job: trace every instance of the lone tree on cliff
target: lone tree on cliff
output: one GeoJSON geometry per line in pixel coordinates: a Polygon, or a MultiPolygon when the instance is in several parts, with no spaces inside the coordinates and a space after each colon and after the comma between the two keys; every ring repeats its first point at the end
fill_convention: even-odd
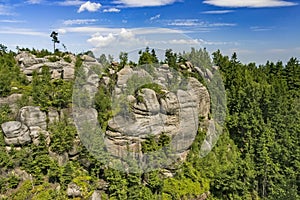
{"type": "Polygon", "coordinates": [[[55,49],[55,45],[56,43],[60,43],[60,41],[58,39],[58,33],[54,31],[53,30],[50,36],[51,37],[53,42],[54,50],[53,52],[55,53],[56,47],[55,49]]]}

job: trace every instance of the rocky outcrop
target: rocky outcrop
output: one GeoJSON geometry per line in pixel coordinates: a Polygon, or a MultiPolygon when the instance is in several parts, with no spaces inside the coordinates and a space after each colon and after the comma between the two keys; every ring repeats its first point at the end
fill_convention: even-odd
{"type": "MultiPolygon", "coordinates": [[[[151,134],[157,140],[163,134],[170,138],[171,142],[172,156],[177,158],[173,160],[184,160],[187,155],[189,147],[193,143],[199,128],[207,124],[210,107],[210,97],[206,87],[195,78],[191,77],[186,78],[178,72],[173,70],[166,64],[154,67],[150,66],[137,68],[133,68],[126,66],[119,71],[113,66],[104,72],[96,66],[101,66],[92,58],[85,56],[83,64],[84,79],[80,80],[80,88],[75,88],[80,92],[73,94],[73,101],[75,96],[74,109],[75,123],[80,133],[80,138],[83,144],[88,148],[99,148],[97,149],[88,149],[92,152],[100,151],[98,143],[93,139],[97,137],[97,130],[91,128],[97,126],[97,112],[94,108],[94,97],[98,89],[100,84],[109,85],[108,81],[112,81],[116,76],[115,85],[112,92],[112,107],[114,115],[108,122],[106,130],[104,132],[104,141],[105,149],[115,158],[119,158],[124,161],[129,155],[140,160],[147,160],[148,158],[146,154],[142,152],[142,145],[151,134]],[[101,72],[101,81],[99,78],[99,72],[101,72]]],[[[191,71],[196,69],[191,63],[186,63],[185,67],[191,71]]]]}
{"type": "MultiPolygon", "coordinates": [[[[128,150],[136,153],[136,156],[141,156],[141,145],[150,134],[158,137],[163,133],[169,136],[173,140],[171,144],[176,156],[181,160],[185,159],[188,149],[194,140],[198,130],[199,122],[199,116],[207,121],[210,108],[210,100],[208,91],[196,78],[185,78],[171,71],[168,65],[163,65],[153,69],[155,71],[148,72],[143,69],[136,70],[129,67],[124,68],[118,72],[118,78],[113,99],[121,105],[121,111],[108,122],[108,128],[105,134],[105,144],[107,149],[113,156],[121,158],[128,154],[128,150]],[[134,81],[136,83],[135,88],[129,88],[128,82],[137,74],[138,79],[134,81]],[[145,78],[150,80],[151,85],[145,86],[145,78]],[[127,105],[120,103],[120,99],[127,99],[127,105]],[[127,94],[128,90],[136,92],[133,94],[127,94]]],[[[188,67],[191,68],[190,63],[186,63],[188,67]]]]}
{"type": "Polygon", "coordinates": [[[18,121],[8,121],[10,122],[3,123],[1,126],[2,130],[4,134],[4,140],[7,145],[21,145],[32,142],[31,141],[30,132],[28,127],[24,124],[18,121]]]}
{"type": "Polygon", "coordinates": [[[41,73],[43,65],[49,67],[52,79],[59,79],[61,78],[66,80],[70,80],[74,79],[75,70],[74,67],[76,60],[75,56],[71,54],[67,56],[69,57],[71,62],[67,62],[62,58],[55,56],[47,56],[43,58],[37,58],[36,56],[24,51],[22,52],[21,52],[15,57],[20,67],[22,72],[27,76],[28,80],[31,80],[33,72],[36,71],[37,73],[41,73]],[[54,59],[54,62],[51,62],[51,58],[54,59]]]}
{"type": "Polygon", "coordinates": [[[17,104],[19,100],[21,100],[23,95],[21,94],[12,94],[9,96],[0,98],[0,106],[4,105],[8,105],[9,107],[13,112],[13,113],[17,113],[18,106],[17,104]]]}
{"type": "Polygon", "coordinates": [[[31,106],[24,106],[26,107],[22,107],[19,111],[17,119],[29,127],[37,126],[44,130],[46,130],[47,124],[47,118],[46,113],[41,111],[39,107],[31,106]]]}
{"type": "MultiPolygon", "coordinates": [[[[46,131],[47,125],[47,118],[46,113],[41,111],[39,107],[31,106],[25,106],[20,109],[17,116],[17,121],[10,121],[2,124],[1,127],[3,131],[6,145],[16,145],[16,146],[25,144],[33,142],[35,144],[39,144],[40,140],[40,135],[42,134],[46,144],[50,145],[50,134],[46,131]]],[[[54,117],[56,120],[58,116],[52,113],[51,117],[52,117],[51,122],[54,122],[54,117]]]]}

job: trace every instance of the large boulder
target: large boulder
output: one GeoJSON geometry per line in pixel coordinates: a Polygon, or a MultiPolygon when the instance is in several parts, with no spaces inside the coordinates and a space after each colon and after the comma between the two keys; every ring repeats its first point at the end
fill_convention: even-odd
{"type": "Polygon", "coordinates": [[[10,121],[2,124],[1,127],[4,134],[4,140],[7,145],[21,145],[32,142],[31,141],[30,132],[27,126],[18,121],[10,121]]]}
{"type": "Polygon", "coordinates": [[[47,124],[47,118],[46,113],[41,111],[39,107],[33,106],[24,106],[26,107],[22,107],[19,111],[17,119],[21,122],[28,126],[28,127],[37,126],[43,129],[44,130],[46,130],[47,124]]]}

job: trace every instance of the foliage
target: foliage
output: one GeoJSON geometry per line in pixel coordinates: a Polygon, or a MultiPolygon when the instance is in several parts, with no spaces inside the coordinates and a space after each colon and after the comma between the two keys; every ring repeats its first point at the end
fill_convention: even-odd
{"type": "Polygon", "coordinates": [[[151,53],[149,47],[146,47],[145,51],[139,51],[139,55],[140,55],[138,62],[139,65],[152,64],[158,63],[158,59],[157,57],[154,49],[151,50],[151,53]]]}
{"type": "Polygon", "coordinates": [[[8,52],[7,53],[5,49],[0,52],[0,97],[4,97],[9,95],[13,92],[12,87],[19,87],[23,85],[27,85],[28,81],[26,80],[25,75],[20,72],[20,68],[18,67],[16,62],[14,58],[14,53],[12,52],[8,52]]]}
{"type": "Polygon", "coordinates": [[[73,145],[73,140],[75,136],[76,132],[76,128],[67,121],[67,119],[63,119],[65,120],[61,120],[58,122],[56,122],[52,125],[50,125],[49,129],[51,133],[51,141],[50,146],[51,150],[60,154],[71,149],[73,145]]]}
{"type": "Polygon", "coordinates": [[[161,133],[157,139],[154,135],[150,135],[141,143],[142,147],[142,152],[144,153],[157,151],[163,148],[165,148],[170,144],[171,140],[169,136],[164,133],[161,133]]]}
{"type": "MultiPolygon", "coordinates": [[[[175,176],[167,178],[161,169],[145,172],[128,173],[111,168],[107,164],[108,157],[103,151],[103,138],[99,129],[89,135],[96,145],[95,152],[97,157],[90,155],[87,149],[79,144],[79,153],[68,160],[65,164],[60,166],[54,156],[49,156],[49,150],[58,154],[64,154],[73,148],[76,136],[76,128],[65,118],[48,127],[51,141],[48,145],[43,134],[39,136],[39,144],[29,144],[18,147],[6,147],[2,131],[0,129],[0,193],[2,199],[68,199],[66,192],[68,185],[72,182],[79,186],[83,195],[81,199],[88,199],[94,190],[102,188],[103,198],[112,199],[200,199],[202,194],[210,192],[209,199],[299,199],[300,157],[299,131],[300,127],[300,104],[299,100],[300,74],[300,64],[296,58],[291,58],[286,64],[269,62],[264,65],[256,66],[255,63],[243,64],[239,61],[235,53],[230,57],[222,55],[220,51],[213,52],[213,64],[208,52],[204,49],[197,50],[192,48],[190,52],[182,54],[167,50],[165,62],[172,68],[187,78],[191,76],[201,79],[195,71],[189,72],[177,67],[188,61],[210,70],[213,65],[218,65],[225,86],[227,97],[227,115],[223,133],[212,151],[206,157],[201,157],[200,149],[206,135],[205,130],[200,127],[197,135],[184,162],[172,165],[168,171],[175,176]],[[22,169],[30,176],[29,180],[24,180],[17,174],[12,171],[16,169],[22,169]],[[103,181],[109,185],[99,187],[103,181]]],[[[52,80],[48,66],[43,67],[41,73],[34,72],[31,84],[25,79],[15,61],[13,52],[8,52],[4,45],[0,45],[0,96],[4,97],[9,95],[13,92],[12,87],[17,87],[23,95],[19,106],[29,105],[31,97],[34,105],[39,105],[46,112],[50,106],[59,109],[70,107],[73,82],[67,82],[63,80],[52,80]]],[[[99,114],[98,119],[105,131],[107,123],[117,109],[111,99],[111,94],[115,87],[117,75],[109,74],[111,81],[108,86],[100,86],[95,97],[95,107],[99,114]]],[[[142,152],[150,154],[149,159],[154,159],[158,163],[165,158],[156,156],[156,151],[165,150],[166,154],[172,138],[163,132],[160,136],[149,135],[142,143],[142,152]]],[[[143,78],[132,76],[128,81],[127,88],[124,95],[133,94],[143,88],[150,88],[159,96],[164,97],[164,88],[156,84],[148,77],[143,78]]],[[[148,48],[140,52],[139,64],[151,65],[159,62],[154,51],[148,48]]],[[[0,124],[15,119],[8,105],[0,105],[0,124]]],[[[53,54],[46,50],[27,49],[38,57],[49,56],[63,57],[61,51],[53,54]]],[[[84,75],[81,57],[78,56],[75,65],[76,78],[84,75]]],[[[108,66],[112,59],[102,55],[100,59],[104,66],[108,66]]],[[[123,66],[128,63],[125,52],[121,58],[123,66]]],[[[125,97],[123,103],[127,103],[125,97]]],[[[215,119],[219,116],[211,116],[215,119]]]]}
{"type": "Polygon", "coordinates": [[[41,107],[41,109],[47,111],[49,107],[53,106],[54,107],[61,109],[62,108],[66,108],[71,101],[72,93],[72,88],[73,84],[72,82],[59,79],[52,81],[51,79],[51,75],[49,69],[49,67],[45,66],[43,66],[41,75],[37,75],[39,74],[35,71],[34,70],[32,81],[32,92],[33,102],[37,105],[41,107]]]}

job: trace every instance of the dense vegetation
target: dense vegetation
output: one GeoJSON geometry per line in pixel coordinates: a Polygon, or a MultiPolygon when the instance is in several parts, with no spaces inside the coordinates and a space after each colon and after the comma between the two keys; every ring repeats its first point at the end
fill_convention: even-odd
{"type": "MultiPolygon", "coordinates": [[[[49,155],[48,149],[58,154],[62,154],[70,150],[75,144],[76,131],[72,123],[65,119],[47,128],[51,133],[51,144],[46,144],[41,137],[38,145],[28,144],[17,150],[13,148],[7,152],[3,138],[3,134],[0,129],[0,198],[17,200],[26,199],[68,199],[65,191],[69,183],[73,182],[81,187],[83,199],[90,197],[94,190],[101,190],[102,199],[191,199],[205,195],[210,199],[283,199],[300,199],[300,71],[300,64],[296,58],[291,58],[285,66],[282,62],[273,63],[268,61],[265,65],[256,66],[255,63],[243,64],[237,59],[237,55],[233,54],[231,58],[222,55],[220,51],[214,52],[212,62],[207,51],[202,49],[198,50],[193,49],[190,53],[178,55],[167,49],[165,63],[179,70],[177,64],[191,58],[205,66],[213,63],[219,67],[225,85],[227,96],[227,113],[224,131],[213,150],[206,156],[200,159],[199,152],[205,133],[199,131],[185,162],[170,169],[174,176],[166,177],[161,170],[144,173],[124,173],[108,167],[99,160],[90,155],[82,145],[77,146],[80,150],[80,155],[60,166],[58,161],[49,155]],[[21,169],[30,174],[30,178],[24,181],[12,172],[13,169],[21,169]]],[[[46,111],[52,107],[59,109],[67,108],[71,105],[72,82],[60,80],[52,81],[46,65],[40,75],[34,74],[31,83],[24,77],[14,59],[15,53],[7,51],[5,47],[1,45],[0,54],[0,97],[5,97],[16,92],[24,94],[24,99],[20,102],[20,106],[29,105],[38,105],[46,111]]],[[[112,114],[109,93],[111,88],[100,88],[96,98],[96,109],[103,109],[99,116],[99,120],[103,125],[112,114]]],[[[161,148],[169,143],[169,138],[162,136],[158,141],[150,136],[143,145],[143,152],[154,151],[161,148]]],[[[147,47],[145,52],[140,52],[139,64],[149,64],[158,63],[154,50],[150,51],[147,47]]],[[[2,105],[0,109],[0,123],[14,119],[8,105],[2,105]]],[[[121,53],[120,58],[123,67],[128,61],[126,53],[121,53]]],[[[81,60],[78,56],[76,64],[76,73],[80,73],[81,60]]],[[[39,51],[26,49],[36,54],[52,54],[45,50],[39,51]]],[[[101,55],[101,62],[108,64],[105,55],[101,55]]],[[[198,76],[186,72],[186,76],[198,76]]],[[[149,85],[157,90],[156,85],[149,85]]]]}

